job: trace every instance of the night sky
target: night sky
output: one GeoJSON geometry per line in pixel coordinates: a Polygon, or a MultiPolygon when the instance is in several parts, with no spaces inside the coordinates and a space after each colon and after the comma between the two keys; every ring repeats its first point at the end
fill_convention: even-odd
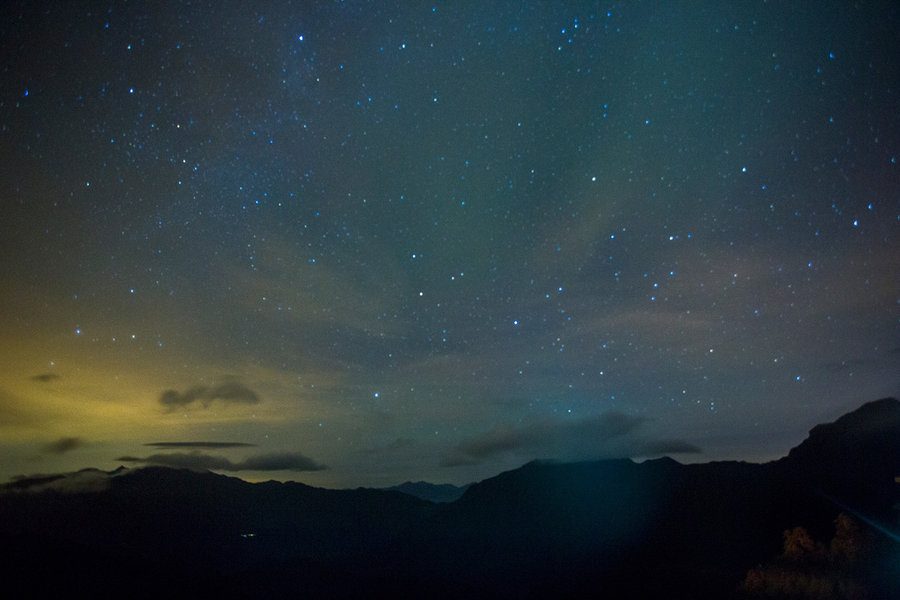
{"type": "Polygon", "coordinates": [[[900,6],[894,2],[826,3],[371,2],[21,3],[4,3],[0,79],[0,481],[21,474],[156,464],[195,466],[254,480],[290,479],[331,487],[392,485],[409,479],[463,484],[536,459],[648,458],[668,454],[681,461],[772,460],[803,440],[809,428],[878,398],[900,394],[900,6]]]}

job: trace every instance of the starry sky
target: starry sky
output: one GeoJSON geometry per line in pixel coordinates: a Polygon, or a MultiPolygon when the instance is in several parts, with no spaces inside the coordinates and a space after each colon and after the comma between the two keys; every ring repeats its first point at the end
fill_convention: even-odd
{"type": "Polygon", "coordinates": [[[7,2],[0,18],[0,318],[0,476],[157,464],[206,468],[252,480],[291,479],[328,487],[393,485],[407,479],[466,484],[538,458],[570,460],[671,455],[682,462],[773,459],[802,441],[810,427],[900,390],[900,10],[896,3],[372,2],[7,2]]]}

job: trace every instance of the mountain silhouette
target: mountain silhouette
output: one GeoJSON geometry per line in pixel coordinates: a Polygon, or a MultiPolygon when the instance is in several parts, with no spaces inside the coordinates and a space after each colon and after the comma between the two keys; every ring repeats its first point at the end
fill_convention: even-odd
{"type": "Polygon", "coordinates": [[[460,498],[469,486],[456,486],[449,484],[434,484],[422,481],[416,482],[407,481],[399,485],[386,488],[380,488],[389,491],[396,491],[404,493],[436,503],[445,503],[452,502],[460,498]]]}
{"type": "Polygon", "coordinates": [[[71,474],[18,480],[0,488],[0,545],[9,587],[27,590],[30,597],[109,595],[136,597],[384,597],[389,596],[527,598],[600,596],[622,598],[755,598],[739,586],[749,571],[779,555],[785,531],[802,526],[814,539],[829,539],[839,514],[850,512],[872,531],[874,546],[865,566],[854,573],[872,599],[900,597],[899,544],[883,532],[899,530],[897,476],[900,472],[900,403],[888,398],[868,404],[830,424],[815,426],[807,439],[780,460],[764,464],[728,462],[683,465],[667,457],[638,463],[626,459],[571,463],[536,461],[469,486],[457,501],[437,503],[397,490],[327,490],[291,482],[251,483],[218,474],[157,467],[107,472],[90,469],[71,474]]]}
{"type": "Polygon", "coordinates": [[[786,458],[780,462],[794,476],[830,495],[840,497],[843,501],[859,505],[861,509],[882,511],[895,502],[895,478],[900,475],[900,400],[888,398],[868,403],[831,423],[818,425],[811,430],[807,439],[791,450],[786,458]]]}

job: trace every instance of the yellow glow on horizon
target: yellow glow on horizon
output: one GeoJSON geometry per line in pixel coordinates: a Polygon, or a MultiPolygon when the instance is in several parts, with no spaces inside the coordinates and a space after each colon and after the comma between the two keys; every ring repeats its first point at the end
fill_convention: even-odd
{"type": "Polygon", "coordinates": [[[324,373],[305,376],[252,366],[242,370],[228,369],[214,365],[184,366],[164,357],[135,357],[124,365],[122,357],[84,353],[75,348],[56,347],[52,352],[34,342],[16,340],[4,344],[0,356],[6,367],[0,375],[0,437],[7,443],[49,441],[68,436],[105,441],[154,439],[176,435],[190,437],[195,429],[208,430],[210,426],[253,422],[279,424],[303,419],[303,414],[319,392],[333,388],[340,379],[333,374],[324,373]],[[182,393],[198,386],[214,386],[230,380],[236,380],[260,396],[260,403],[229,402],[213,399],[206,403],[195,402],[183,407],[167,408],[159,404],[160,395],[167,389],[182,393]]]}

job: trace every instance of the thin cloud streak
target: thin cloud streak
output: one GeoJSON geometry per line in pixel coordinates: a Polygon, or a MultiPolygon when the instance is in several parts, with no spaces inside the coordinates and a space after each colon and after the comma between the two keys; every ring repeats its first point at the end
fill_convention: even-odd
{"type": "Polygon", "coordinates": [[[326,466],[298,452],[273,453],[254,456],[239,462],[234,462],[225,457],[196,452],[186,453],[155,454],[145,457],[121,456],[116,461],[148,464],[196,470],[212,470],[233,472],[240,471],[290,471],[301,472],[326,470],[326,466]]]}
{"type": "Polygon", "coordinates": [[[237,442],[206,442],[199,441],[195,442],[159,442],[147,443],[143,446],[165,449],[182,448],[202,448],[211,449],[228,448],[251,447],[257,447],[257,444],[237,442]]]}

